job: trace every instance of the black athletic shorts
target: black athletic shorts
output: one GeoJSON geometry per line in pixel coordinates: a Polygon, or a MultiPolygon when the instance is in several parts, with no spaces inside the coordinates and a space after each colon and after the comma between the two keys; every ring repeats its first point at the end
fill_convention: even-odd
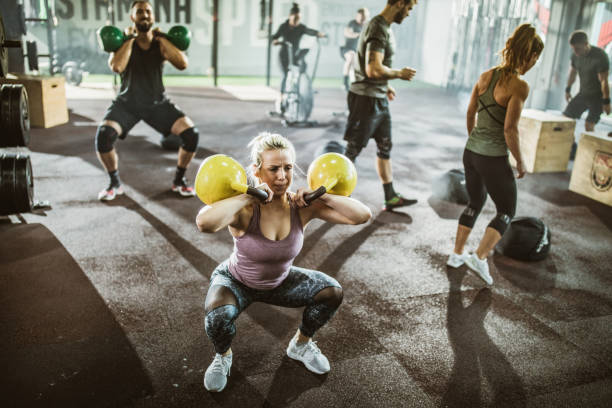
{"type": "Polygon", "coordinates": [[[352,48],[345,46],[340,46],[340,55],[343,60],[345,58],[345,54],[349,51],[353,51],[356,52],[356,48],[352,48]]]}
{"type": "Polygon", "coordinates": [[[576,119],[580,118],[585,110],[589,111],[586,121],[592,123],[598,123],[603,110],[602,97],[598,95],[591,96],[589,95],[584,95],[579,93],[575,97],[571,99],[563,113],[565,116],[576,119]]]}
{"type": "Polygon", "coordinates": [[[347,155],[352,161],[361,150],[367,146],[370,138],[374,138],[377,145],[377,156],[383,159],[389,159],[392,145],[391,138],[391,118],[388,106],[388,102],[387,98],[377,98],[360,95],[350,92],[347,95],[349,111],[349,115],[345,131],[344,140],[348,141],[347,148],[347,155]]]}
{"type": "Polygon", "coordinates": [[[177,120],[185,115],[179,108],[168,99],[150,105],[142,106],[129,104],[119,99],[115,99],[107,111],[103,119],[117,122],[121,127],[123,132],[123,136],[127,135],[132,128],[141,120],[142,120],[163,135],[170,134],[171,127],[177,120]]]}

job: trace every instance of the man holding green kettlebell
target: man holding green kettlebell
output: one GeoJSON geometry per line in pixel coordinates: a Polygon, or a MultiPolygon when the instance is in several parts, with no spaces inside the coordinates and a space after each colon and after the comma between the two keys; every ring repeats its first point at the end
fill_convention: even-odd
{"type": "Polygon", "coordinates": [[[152,5],[146,0],[137,0],[132,3],[130,15],[133,25],[122,32],[115,27],[105,26],[99,32],[100,42],[105,51],[110,52],[109,67],[121,76],[121,87],[119,93],[108,109],[97,131],[95,141],[97,156],[109,175],[111,184],[97,195],[100,200],[111,200],[123,193],[118,170],[118,158],[114,144],[118,138],[123,139],[141,119],[163,135],[171,133],[178,135],[181,140],[176,171],[171,190],[182,196],[194,196],[195,192],[192,186],[188,185],[185,176],[186,169],[194,156],[198,146],[199,134],[191,119],[166,97],[162,79],[163,64],[166,60],[179,70],[184,70],[187,66],[187,58],[183,51],[189,46],[190,38],[189,32],[185,27],[177,26],[165,33],[153,28],[155,20],[152,5]]]}

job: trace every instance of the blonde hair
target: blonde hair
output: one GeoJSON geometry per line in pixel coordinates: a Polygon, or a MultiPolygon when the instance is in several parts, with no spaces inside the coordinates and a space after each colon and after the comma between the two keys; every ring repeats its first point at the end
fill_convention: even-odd
{"type": "Polygon", "coordinates": [[[544,43],[536,31],[535,27],[527,22],[518,26],[507,40],[505,48],[500,53],[502,58],[502,62],[498,67],[501,71],[501,82],[505,80],[511,75],[517,72],[519,68],[528,62],[534,53],[540,55],[544,47],[544,43]]]}
{"type": "Polygon", "coordinates": [[[279,134],[267,132],[261,132],[249,142],[248,147],[250,147],[250,157],[251,161],[257,168],[261,168],[262,162],[262,153],[271,150],[288,150],[290,153],[293,161],[295,161],[296,155],[294,146],[288,139],[279,134]]]}

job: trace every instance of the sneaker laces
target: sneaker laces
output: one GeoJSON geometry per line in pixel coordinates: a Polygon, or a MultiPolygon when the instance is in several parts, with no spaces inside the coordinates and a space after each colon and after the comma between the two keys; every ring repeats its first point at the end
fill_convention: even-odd
{"type": "Polygon", "coordinates": [[[211,364],[210,368],[211,372],[218,372],[224,375],[225,375],[226,364],[225,364],[223,356],[219,354],[217,354],[211,364]]]}
{"type": "Polygon", "coordinates": [[[318,342],[314,341],[310,341],[301,347],[304,347],[304,351],[303,354],[305,354],[309,351],[313,356],[313,357],[319,354],[321,354],[321,351],[316,344],[318,342]]]}

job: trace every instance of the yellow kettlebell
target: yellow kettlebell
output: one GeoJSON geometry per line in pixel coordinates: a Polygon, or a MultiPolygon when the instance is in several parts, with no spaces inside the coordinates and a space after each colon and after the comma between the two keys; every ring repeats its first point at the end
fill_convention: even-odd
{"type": "Polygon", "coordinates": [[[357,183],[357,173],[354,164],[344,155],[337,153],[325,153],[314,160],[310,165],[308,169],[307,178],[308,185],[313,192],[314,197],[305,197],[306,201],[311,201],[323,194],[328,193],[345,196],[350,196],[354,189],[357,183]]]}
{"type": "Polygon", "coordinates": [[[241,194],[246,193],[253,195],[263,201],[269,195],[264,191],[248,186],[246,172],[242,166],[232,157],[222,154],[218,154],[207,157],[200,165],[195,181],[195,191],[200,200],[209,206],[215,202],[241,194]]]}

